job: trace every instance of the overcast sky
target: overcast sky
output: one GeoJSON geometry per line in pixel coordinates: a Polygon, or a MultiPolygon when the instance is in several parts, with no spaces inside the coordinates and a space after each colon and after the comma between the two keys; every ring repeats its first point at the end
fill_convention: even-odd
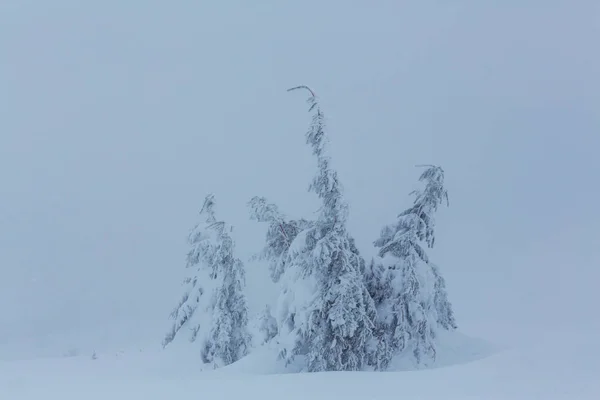
{"type": "MultiPolygon", "coordinates": [[[[319,203],[306,189],[317,166],[303,140],[309,121],[304,93],[285,93],[288,87],[305,84],[315,88],[327,116],[334,166],[339,170],[351,208],[350,227],[364,255],[370,258],[379,229],[410,204],[410,193],[420,173],[415,164],[434,163],[444,166],[451,205],[439,212],[436,250],[431,254],[445,275],[460,324],[489,319],[519,323],[556,320],[560,314],[576,325],[594,311],[600,263],[600,73],[600,3],[596,1],[351,1],[347,0],[170,2],[164,1],[6,1],[0,3],[0,337],[95,329],[129,319],[168,325],[167,315],[179,295],[188,233],[207,193],[215,192],[219,215],[233,225],[242,260],[260,249],[264,229],[249,220],[245,203],[254,195],[266,195],[291,216],[312,217],[319,203]]],[[[249,298],[254,307],[266,301],[255,293],[263,291],[264,266],[249,263],[249,298]]]]}

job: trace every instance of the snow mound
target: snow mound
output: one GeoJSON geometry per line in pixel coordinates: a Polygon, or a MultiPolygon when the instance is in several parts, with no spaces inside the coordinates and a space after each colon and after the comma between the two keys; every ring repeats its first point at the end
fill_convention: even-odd
{"type": "MultiPolygon", "coordinates": [[[[426,367],[419,367],[410,362],[410,358],[398,356],[391,362],[389,371],[407,371],[421,369],[439,368],[468,363],[486,358],[499,352],[501,348],[482,339],[474,338],[459,332],[444,332],[440,333],[438,337],[439,341],[436,362],[426,367]]],[[[218,370],[222,372],[260,375],[283,374],[296,373],[300,371],[301,360],[286,367],[283,361],[277,359],[278,350],[273,343],[260,347],[239,361],[233,364],[218,370]]]]}
{"type": "Polygon", "coordinates": [[[418,369],[423,369],[447,367],[460,364],[464,364],[483,359],[498,353],[503,348],[481,339],[472,337],[457,331],[450,332],[441,330],[438,334],[438,340],[436,359],[434,363],[425,367],[423,366],[419,367],[412,362],[412,357],[397,356],[391,361],[389,370],[394,371],[406,371],[418,369]]]}

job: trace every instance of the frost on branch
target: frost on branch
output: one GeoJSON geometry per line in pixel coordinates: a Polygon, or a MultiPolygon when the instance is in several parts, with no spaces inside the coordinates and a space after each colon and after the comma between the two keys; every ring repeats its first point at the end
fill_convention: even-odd
{"type": "Polygon", "coordinates": [[[322,206],[317,220],[297,234],[290,244],[285,268],[281,278],[283,290],[279,300],[277,317],[279,328],[278,340],[281,346],[280,356],[289,364],[299,357],[304,360],[307,371],[359,370],[367,363],[375,312],[374,304],[366,288],[363,276],[364,262],[346,228],[348,208],[344,200],[337,172],[331,168],[331,163],[326,151],[327,139],[324,130],[324,116],[312,91],[305,86],[289,90],[307,89],[311,94],[308,100],[313,117],[305,138],[317,160],[317,172],[309,188],[322,200],[322,206]]]}
{"type": "Polygon", "coordinates": [[[412,354],[416,364],[427,364],[435,360],[436,352],[435,338],[438,328],[450,330],[456,328],[452,307],[448,300],[444,280],[438,268],[429,261],[424,245],[430,248],[435,244],[435,212],[440,204],[444,202],[448,203],[448,195],[443,185],[444,173],[440,167],[428,166],[419,179],[425,183],[425,190],[418,190],[411,193],[415,198],[413,206],[401,213],[396,222],[383,228],[379,238],[374,244],[379,250],[377,259],[370,266],[367,278],[370,293],[376,304],[378,312],[377,331],[379,345],[375,365],[380,369],[385,369],[395,354],[412,354]]]}

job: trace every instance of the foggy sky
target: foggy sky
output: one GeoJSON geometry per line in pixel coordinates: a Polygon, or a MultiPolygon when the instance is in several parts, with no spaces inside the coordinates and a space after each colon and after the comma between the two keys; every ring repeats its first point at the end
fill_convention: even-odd
{"type": "MultiPolygon", "coordinates": [[[[315,1],[289,2],[272,0],[200,2],[118,1],[12,1],[0,3],[0,338],[97,329],[126,320],[168,325],[167,315],[179,295],[188,232],[193,226],[205,195],[215,192],[219,216],[235,226],[238,254],[244,260],[260,249],[265,228],[249,220],[246,203],[253,195],[265,195],[292,217],[313,217],[319,202],[306,188],[317,167],[303,138],[310,119],[303,93],[285,93],[288,87],[304,84],[315,88],[327,117],[333,161],[340,174],[351,209],[349,227],[365,257],[370,257],[380,228],[410,204],[410,193],[420,173],[415,164],[436,163],[445,168],[451,208],[439,210],[434,260],[442,269],[460,323],[493,320],[521,323],[554,321],[559,314],[576,326],[596,314],[599,257],[600,147],[600,3],[592,1],[315,1]]],[[[249,298],[254,307],[265,300],[252,294],[260,290],[260,264],[249,264],[249,298]]]]}

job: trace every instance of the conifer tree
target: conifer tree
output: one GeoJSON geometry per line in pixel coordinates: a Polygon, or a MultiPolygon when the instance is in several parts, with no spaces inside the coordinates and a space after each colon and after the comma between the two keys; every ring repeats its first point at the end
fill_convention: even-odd
{"type": "Polygon", "coordinates": [[[212,229],[216,221],[213,208],[214,204],[214,196],[208,195],[200,212],[201,222],[195,226],[188,236],[188,242],[191,248],[186,257],[186,269],[187,275],[184,279],[184,292],[179,302],[170,315],[174,322],[171,329],[163,340],[163,346],[167,346],[178,336],[185,335],[190,342],[195,342],[199,332],[206,323],[206,315],[212,293],[212,280],[214,276],[212,269],[215,250],[215,240],[212,229]]]}
{"type": "Polygon", "coordinates": [[[289,249],[292,242],[300,232],[311,226],[312,222],[304,219],[296,220],[287,220],[276,205],[268,202],[266,198],[262,197],[253,197],[248,204],[250,208],[250,219],[263,223],[268,223],[268,229],[266,235],[266,243],[264,248],[255,258],[259,260],[268,262],[271,276],[274,283],[278,282],[285,269],[289,249]]]}
{"type": "Polygon", "coordinates": [[[192,247],[187,256],[187,267],[190,273],[184,281],[186,288],[181,300],[171,315],[175,321],[172,328],[163,342],[164,347],[172,342],[184,327],[188,329],[190,341],[194,342],[201,338],[201,355],[204,362],[219,366],[227,365],[238,360],[247,354],[250,339],[247,329],[248,322],[246,301],[244,293],[245,275],[242,262],[234,256],[234,242],[229,233],[232,229],[223,222],[216,219],[214,208],[214,196],[209,194],[206,198],[200,214],[204,220],[193,229],[188,238],[192,247]]]}
{"type": "Polygon", "coordinates": [[[308,101],[313,118],[306,136],[306,141],[317,160],[317,173],[309,188],[323,201],[317,220],[296,235],[289,247],[286,264],[282,279],[283,287],[277,318],[279,327],[278,340],[282,347],[280,357],[289,364],[298,356],[304,357],[307,371],[359,370],[367,363],[375,312],[374,304],[367,290],[363,277],[364,262],[346,228],[348,207],[344,199],[337,172],[333,169],[326,148],[327,144],[324,117],[314,94],[308,87],[302,86],[290,90],[305,89],[311,92],[308,101]]]}
{"type": "Polygon", "coordinates": [[[258,332],[262,335],[262,339],[260,344],[264,344],[270,341],[277,335],[278,331],[277,323],[276,319],[272,315],[270,306],[266,305],[261,312],[258,317],[258,321],[257,327],[258,332]]]}
{"type": "Polygon", "coordinates": [[[434,278],[434,290],[435,294],[434,299],[437,315],[437,322],[442,328],[449,331],[457,329],[457,324],[455,320],[453,308],[448,298],[445,281],[438,266],[431,262],[429,262],[434,278]]]}
{"type": "Polygon", "coordinates": [[[444,171],[439,166],[428,166],[418,180],[425,182],[425,188],[411,193],[415,198],[413,206],[401,213],[395,224],[384,227],[379,238],[374,244],[379,248],[377,261],[371,263],[366,283],[378,309],[377,332],[379,343],[375,364],[378,369],[386,369],[394,355],[402,353],[413,353],[415,364],[426,364],[434,360],[436,355],[436,346],[435,339],[438,328],[449,330],[456,328],[452,307],[448,300],[444,281],[438,268],[429,261],[424,245],[430,248],[435,244],[435,220],[434,215],[439,205],[448,201],[447,191],[444,187],[444,171]]]}

